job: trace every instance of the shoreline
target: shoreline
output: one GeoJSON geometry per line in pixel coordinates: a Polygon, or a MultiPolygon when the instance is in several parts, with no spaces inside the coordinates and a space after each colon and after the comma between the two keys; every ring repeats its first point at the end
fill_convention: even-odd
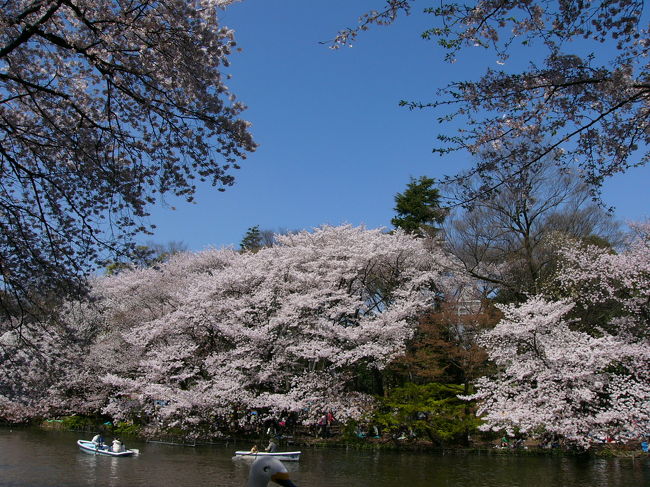
{"type": "MultiPolygon", "coordinates": [[[[543,448],[535,445],[534,443],[515,448],[499,446],[489,442],[478,442],[469,446],[457,445],[435,445],[425,440],[393,440],[380,438],[358,439],[351,440],[340,437],[324,438],[316,438],[312,436],[280,437],[280,445],[292,449],[300,448],[313,449],[341,448],[345,449],[414,452],[429,452],[442,455],[517,456],[580,456],[594,458],[622,458],[650,460],[650,453],[643,452],[639,446],[635,448],[633,443],[628,445],[598,444],[587,450],[578,450],[559,447],[551,448],[543,448]]],[[[128,432],[121,430],[117,434],[150,443],[159,443],[190,447],[229,444],[242,444],[247,445],[263,443],[268,436],[257,434],[245,434],[207,439],[193,439],[188,435],[177,434],[148,437],[136,431],[128,432]]],[[[63,420],[45,420],[39,423],[27,424],[14,424],[4,423],[0,426],[14,428],[36,428],[44,430],[72,431],[87,433],[100,429],[109,429],[105,424],[85,424],[82,428],[68,427],[63,420]]]]}

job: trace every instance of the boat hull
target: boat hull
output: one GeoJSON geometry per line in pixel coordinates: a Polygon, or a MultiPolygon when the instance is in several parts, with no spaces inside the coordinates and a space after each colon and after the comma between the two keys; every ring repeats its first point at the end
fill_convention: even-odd
{"type": "Polygon", "coordinates": [[[235,454],[238,457],[253,458],[253,459],[261,457],[272,457],[282,461],[298,461],[302,451],[281,452],[262,452],[240,451],[236,451],[235,454]]]}
{"type": "Polygon", "coordinates": [[[77,444],[82,451],[99,455],[118,457],[130,456],[134,454],[134,451],[128,449],[124,451],[118,452],[113,452],[107,445],[102,448],[98,448],[92,441],[82,440],[77,440],[77,444]]]}

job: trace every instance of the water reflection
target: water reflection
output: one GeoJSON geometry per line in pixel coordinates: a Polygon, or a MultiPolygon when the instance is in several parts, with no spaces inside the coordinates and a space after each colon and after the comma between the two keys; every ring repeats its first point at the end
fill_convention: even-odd
{"type": "Polygon", "coordinates": [[[79,450],[79,454],[75,456],[76,463],[79,471],[86,472],[88,485],[99,485],[105,483],[109,486],[112,487],[121,485],[121,471],[125,465],[119,465],[120,461],[126,458],[109,457],[79,450]]]}
{"type": "MultiPolygon", "coordinates": [[[[571,457],[489,455],[446,455],[412,452],[384,452],[349,449],[305,449],[300,462],[285,462],[294,482],[301,487],[347,487],[351,486],[398,487],[432,487],[436,486],[453,487],[537,487],[560,486],[583,487],[637,487],[650,484],[650,459],[582,459],[571,457]]],[[[140,456],[117,458],[81,452],[76,444],[77,435],[72,433],[54,433],[37,430],[11,430],[0,427],[0,487],[115,487],[176,486],[241,487],[245,485],[251,460],[233,456],[235,449],[241,449],[243,445],[188,447],[140,443],[130,440],[128,445],[140,449],[140,456]]]]}

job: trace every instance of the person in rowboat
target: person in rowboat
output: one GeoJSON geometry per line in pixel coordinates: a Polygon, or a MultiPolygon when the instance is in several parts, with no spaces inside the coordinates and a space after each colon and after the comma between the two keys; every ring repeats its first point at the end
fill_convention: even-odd
{"type": "Polygon", "coordinates": [[[92,438],[92,442],[95,446],[96,449],[102,449],[104,445],[104,440],[100,432],[92,438]]]}
{"type": "Polygon", "coordinates": [[[268,445],[265,449],[266,452],[273,453],[277,451],[278,447],[278,445],[277,444],[273,438],[271,438],[268,445]]]}
{"type": "Polygon", "coordinates": [[[112,451],[116,453],[123,451],[123,445],[119,438],[115,438],[112,443],[112,451]]]}

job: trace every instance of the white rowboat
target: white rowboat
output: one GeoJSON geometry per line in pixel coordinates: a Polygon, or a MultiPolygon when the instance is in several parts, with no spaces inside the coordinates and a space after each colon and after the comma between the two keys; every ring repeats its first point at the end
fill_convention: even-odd
{"type": "Polygon", "coordinates": [[[235,454],[238,457],[248,457],[253,458],[266,457],[270,457],[275,458],[281,461],[298,461],[301,455],[301,451],[297,451],[283,452],[280,451],[276,452],[262,452],[240,451],[236,451],[235,454]]]}
{"type": "Polygon", "coordinates": [[[84,452],[116,457],[130,456],[135,454],[137,450],[128,449],[118,452],[114,452],[110,447],[106,445],[99,447],[91,441],[83,440],[77,440],[77,443],[80,449],[84,452]]]}

